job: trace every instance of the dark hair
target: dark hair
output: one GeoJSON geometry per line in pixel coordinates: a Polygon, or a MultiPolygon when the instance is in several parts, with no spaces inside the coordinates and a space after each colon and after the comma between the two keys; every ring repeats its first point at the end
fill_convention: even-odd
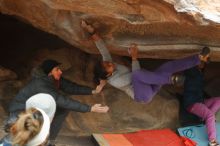
{"type": "MultiPolygon", "coordinates": [[[[206,46],[204,48],[203,46],[201,53],[200,51],[200,55],[205,56],[209,54],[210,52],[210,48],[206,46]]],[[[207,64],[210,63],[210,58],[211,57],[207,58],[207,61],[203,63],[207,64]]]]}
{"type": "Polygon", "coordinates": [[[60,65],[62,63],[57,62],[56,60],[48,59],[49,60],[44,60],[42,64],[41,63],[41,67],[44,73],[48,75],[54,67],[56,67],[60,65]]]}
{"type": "Polygon", "coordinates": [[[199,54],[203,55],[206,55],[210,53],[210,48],[206,46],[204,48],[203,46],[201,53],[199,54]]]}
{"type": "Polygon", "coordinates": [[[107,78],[107,74],[108,74],[105,69],[102,63],[102,61],[99,61],[95,64],[93,72],[94,74],[93,80],[97,85],[100,84],[100,80],[106,80],[107,78]]]}
{"type": "Polygon", "coordinates": [[[32,139],[35,136],[39,133],[42,127],[43,121],[43,116],[41,112],[34,108],[30,108],[24,112],[20,113],[18,118],[16,122],[14,123],[10,129],[10,133],[12,136],[12,145],[22,145],[22,146],[26,144],[28,140],[32,139]]]}

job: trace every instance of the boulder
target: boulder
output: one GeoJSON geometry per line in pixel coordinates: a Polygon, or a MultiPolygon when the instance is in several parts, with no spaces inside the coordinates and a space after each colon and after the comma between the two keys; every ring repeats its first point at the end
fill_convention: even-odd
{"type": "Polygon", "coordinates": [[[220,31],[220,27],[218,27],[218,23],[210,19],[206,18],[206,15],[199,12],[183,13],[179,10],[190,7],[182,4],[194,4],[196,8],[203,8],[212,14],[219,14],[218,9],[219,2],[216,0],[210,0],[209,5],[204,5],[203,0],[197,0],[193,3],[187,0],[180,2],[176,0],[153,0],[147,0],[143,1],[139,0],[131,0],[117,1],[107,0],[103,1],[97,0],[90,1],[86,0],[70,0],[66,1],[54,0],[15,0],[0,0],[0,11],[4,14],[12,15],[16,17],[20,20],[30,24],[46,32],[54,34],[74,46],[89,53],[97,54],[98,52],[94,44],[83,31],[80,26],[80,21],[85,18],[97,31],[104,39],[111,53],[123,56],[128,56],[127,49],[130,45],[130,43],[137,43],[140,51],[140,57],[145,58],[160,58],[169,59],[178,58],[196,53],[204,46],[210,46],[213,51],[212,56],[212,60],[219,61],[220,31]],[[206,23],[201,23],[202,20],[195,19],[191,14],[201,15],[206,23]]]}

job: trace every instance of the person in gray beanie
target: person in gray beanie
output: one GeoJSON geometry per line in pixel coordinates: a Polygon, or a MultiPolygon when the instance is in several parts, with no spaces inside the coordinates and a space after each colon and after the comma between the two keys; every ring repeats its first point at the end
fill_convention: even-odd
{"type": "Polygon", "coordinates": [[[60,90],[66,93],[74,95],[87,95],[96,94],[101,91],[102,87],[97,86],[96,89],[92,89],[92,88],[80,85],[70,81],[62,77],[62,72],[59,67],[60,63],[55,60],[48,59],[44,61],[40,66],[40,68],[36,69],[30,82],[22,89],[20,91],[17,95],[12,101],[9,106],[9,111],[10,113],[5,126],[5,131],[7,132],[11,124],[15,122],[19,113],[25,109],[25,105],[27,100],[32,96],[39,93],[45,93],[51,95],[54,99],[56,103],[57,109],[56,107],[56,112],[51,125],[51,129],[49,139],[51,141],[55,141],[60,129],[61,129],[62,123],[69,112],[69,110],[80,112],[90,112],[105,113],[109,110],[109,106],[103,106],[100,104],[95,104],[92,106],[85,104],[79,102],[79,101],[66,97],[58,91],[60,90]]]}

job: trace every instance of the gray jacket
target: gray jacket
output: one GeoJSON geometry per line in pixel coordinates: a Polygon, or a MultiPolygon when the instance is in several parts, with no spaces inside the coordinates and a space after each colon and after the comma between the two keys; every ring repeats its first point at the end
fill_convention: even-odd
{"type": "MultiPolygon", "coordinates": [[[[123,91],[129,96],[133,99],[134,99],[134,93],[131,79],[132,73],[130,69],[124,65],[119,64],[115,63],[116,65],[116,69],[113,73],[107,80],[108,83],[116,88],[121,90],[123,91]]],[[[95,42],[96,46],[98,49],[102,56],[103,61],[109,61],[114,63],[110,54],[103,40],[101,39],[96,41],[95,42]]],[[[140,66],[139,61],[135,60],[137,61],[132,60],[132,71],[139,70],[140,68],[140,66]]]]}
{"type": "Polygon", "coordinates": [[[65,92],[69,94],[76,95],[88,95],[92,93],[92,89],[89,87],[79,85],[63,78],[60,79],[60,85],[58,90],[57,88],[56,88],[54,80],[52,76],[47,76],[44,74],[40,73],[39,69],[38,69],[34,72],[32,80],[22,89],[20,91],[17,95],[12,101],[9,106],[9,112],[13,112],[20,111],[25,109],[25,104],[28,98],[36,94],[41,93],[45,93],[49,94],[55,99],[57,106],[62,108],[79,112],[90,112],[91,108],[91,106],[81,103],[77,101],[64,96],[58,91],[59,89],[65,92]]]}

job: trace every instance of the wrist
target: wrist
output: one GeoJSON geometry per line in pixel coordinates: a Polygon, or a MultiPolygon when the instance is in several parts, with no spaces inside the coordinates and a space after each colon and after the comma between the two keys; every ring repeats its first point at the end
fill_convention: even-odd
{"type": "Polygon", "coordinates": [[[93,33],[95,34],[91,35],[91,38],[95,41],[97,41],[101,39],[97,33],[93,33]]]}
{"type": "Polygon", "coordinates": [[[132,57],[132,61],[137,61],[137,58],[136,57],[132,57]]]}
{"type": "Polygon", "coordinates": [[[96,94],[97,93],[96,90],[92,90],[92,94],[96,94]]]}

